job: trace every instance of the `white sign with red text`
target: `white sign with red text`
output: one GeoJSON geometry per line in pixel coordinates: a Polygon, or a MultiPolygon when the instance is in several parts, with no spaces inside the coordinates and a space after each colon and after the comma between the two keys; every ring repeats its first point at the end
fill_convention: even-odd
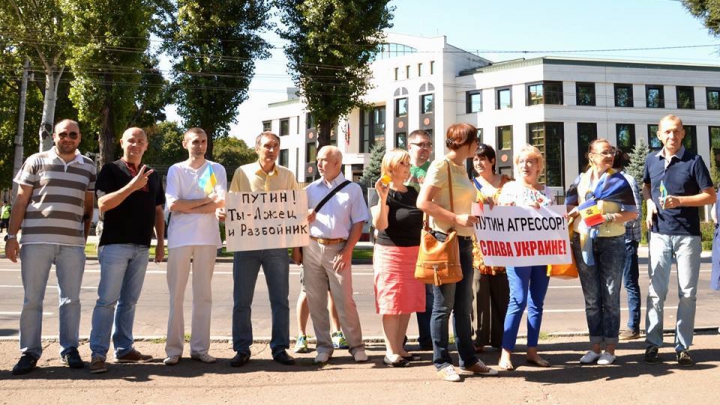
{"type": "Polygon", "coordinates": [[[567,220],[564,215],[567,208],[563,205],[535,208],[512,206],[496,206],[491,209],[487,206],[482,211],[478,204],[473,204],[473,215],[478,217],[479,223],[475,225],[475,234],[486,265],[491,266],[529,266],[553,264],[571,264],[571,249],[568,235],[567,220]]]}

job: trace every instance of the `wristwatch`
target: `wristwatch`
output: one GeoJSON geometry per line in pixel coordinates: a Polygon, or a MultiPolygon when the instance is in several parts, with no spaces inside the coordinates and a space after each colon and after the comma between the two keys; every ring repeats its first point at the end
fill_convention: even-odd
{"type": "Polygon", "coordinates": [[[16,234],[7,234],[5,237],[5,241],[11,240],[13,239],[17,239],[17,238],[16,234]]]}

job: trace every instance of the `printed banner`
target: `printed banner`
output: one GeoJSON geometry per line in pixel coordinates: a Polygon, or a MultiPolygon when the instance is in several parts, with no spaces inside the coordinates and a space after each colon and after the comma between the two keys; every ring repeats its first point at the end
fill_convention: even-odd
{"type": "Polygon", "coordinates": [[[309,228],[307,220],[307,196],[305,190],[291,190],[287,191],[279,191],[244,193],[229,192],[226,197],[226,245],[227,251],[246,251],[276,248],[284,248],[304,246],[309,245],[309,228]]]}
{"type": "Polygon", "coordinates": [[[542,207],[538,209],[534,208],[511,206],[495,206],[492,210],[487,207],[482,211],[478,204],[473,204],[473,215],[478,216],[479,223],[475,225],[475,233],[486,265],[493,266],[528,266],[554,264],[571,264],[571,249],[568,236],[567,221],[564,216],[566,209],[565,205],[542,207]]]}

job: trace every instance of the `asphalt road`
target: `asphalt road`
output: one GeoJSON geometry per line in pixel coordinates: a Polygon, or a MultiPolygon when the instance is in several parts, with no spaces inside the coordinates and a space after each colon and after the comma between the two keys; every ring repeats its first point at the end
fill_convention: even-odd
{"type": "MultiPolygon", "coordinates": [[[[582,293],[578,279],[566,280],[552,279],[546,300],[543,331],[549,333],[586,333],[582,293]]],[[[150,262],[142,296],[137,308],[135,330],[136,337],[165,336],[168,311],[168,293],[165,279],[166,263],[158,264],[150,262]]],[[[19,317],[23,299],[23,292],[19,265],[2,258],[0,262],[0,337],[13,337],[18,335],[19,317]]],[[[212,336],[219,338],[231,337],[232,288],[232,263],[217,263],[213,279],[213,291],[212,336]]],[[[374,311],[372,265],[354,265],[352,270],[355,295],[365,338],[382,337],[380,317],[374,311]]],[[[709,289],[710,263],[708,258],[704,258],[701,269],[696,320],[696,328],[717,328],[720,322],[717,315],[720,311],[720,294],[709,289]]],[[[89,260],[86,266],[81,296],[82,312],[80,336],[89,336],[92,310],[95,303],[99,278],[99,266],[97,260],[89,260]]],[[[261,275],[257,284],[252,315],[256,339],[269,337],[271,328],[270,309],[266,285],[261,275]]],[[[57,337],[57,284],[54,271],[50,275],[45,301],[43,337],[57,337]]],[[[292,265],[290,283],[291,336],[296,335],[295,304],[299,291],[299,267],[292,265]]],[[[677,301],[677,287],[674,270],[666,304],[665,327],[673,328],[677,301]]],[[[647,260],[641,258],[641,286],[643,293],[647,292],[647,260]]],[[[185,316],[188,333],[191,308],[191,287],[186,294],[185,316]]],[[[622,301],[623,311],[622,328],[627,320],[626,299],[623,291],[622,301]]],[[[417,328],[413,316],[408,333],[411,337],[417,335],[417,328]]],[[[519,333],[524,334],[524,324],[519,333]]]]}

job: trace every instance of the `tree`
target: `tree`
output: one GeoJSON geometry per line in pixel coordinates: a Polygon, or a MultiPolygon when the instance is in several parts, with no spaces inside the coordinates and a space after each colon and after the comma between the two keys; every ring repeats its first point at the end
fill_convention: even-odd
{"type": "Polygon", "coordinates": [[[255,59],[264,59],[270,56],[268,50],[271,46],[258,34],[272,27],[269,18],[270,2],[263,0],[246,1],[240,0],[178,0],[176,9],[168,1],[164,19],[159,30],[164,40],[164,47],[174,59],[173,67],[174,83],[178,112],[188,127],[202,127],[208,135],[207,159],[213,159],[214,140],[227,137],[230,125],[236,122],[237,108],[248,96],[248,89],[255,70],[255,59]]]}
{"type": "Polygon", "coordinates": [[[630,158],[629,162],[625,167],[625,172],[631,175],[636,181],[638,185],[642,188],[644,171],[645,162],[650,150],[647,144],[642,139],[633,149],[632,153],[629,153],[630,158]]]}
{"type": "Polygon", "coordinates": [[[39,66],[45,75],[42,117],[39,128],[40,151],[51,149],[52,145],[52,132],[53,128],[58,87],[65,68],[65,45],[68,41],[68,37],[65,31],[65,16],[57,0],[5,0],[0,2],[0,25],[3,30],[2,34],[11,39],[23,56],[31,57],[33,66],[39,66]]]}
{"type": "Polygon", "coordinates": [[[713,36],[720,36],[720,5],[717,1],[699,0],[682,0],[683,6],[695,17],[702,20],[705,26],[713,36]]]}
{"type": "Polygon", "coordinates": [[[361,99],[370,87],[371,70],[369,64],[384,39],[383,29],[391,27],[392,12],[395,7],[388,7],[389,0],[276,0],[285,29],[278,30],[278,34],[289,43],[284,50],[289,60],[288,68],[295,83],[300,90],[299,95],[304,98],[318,126],[318,149],[330,143],[330,134],[341,116],[347,115],[353,108],[365,106],[361,99]]]}
{"type": "Polygon", "coordinates": [[[149,0],[126,0],[121,7],[111,0],[67,0],[61,6],[67,16],[72,41],[69,47],[68,63],[74,75],[70,97],[79,112],[80,119],[89,124],[91,131],[99,133],[100,165],[116,160],[115,148],[120,135],[138,109],[135,103],[136,92],[140,85],[147,62],[143,57],[149,45],[150,27],[154,10],[149,0]]]}
{"type": "Polygon", "coordinates": [[[158,123],[146,128],[145,131],[148,138],[148,148],[143,157],[143,162],[156,165],[170,165],[188,159],[188,152],[182,147],[182,143],[184,131],[177,122],[171,121],[167,121],[158,123]]]}
{"type": "Polygon", "coordinates": [[[362,177],[360,178],[359,183],[364,186],[370,188],[374,187],[375,183],[381,176],[381,170],[382,160],[386,150],[385,143],[375,143],[370,150],[370,161],[363,171],[362,177]]]}

